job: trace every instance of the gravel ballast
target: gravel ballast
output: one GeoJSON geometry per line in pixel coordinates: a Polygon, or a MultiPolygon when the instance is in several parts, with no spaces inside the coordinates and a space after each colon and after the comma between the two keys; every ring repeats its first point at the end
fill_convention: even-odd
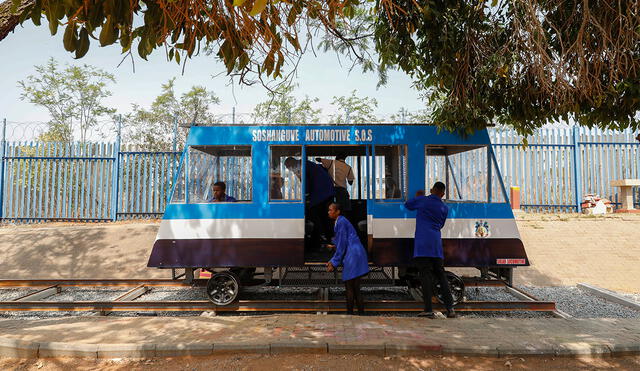
{"type": "Polygon", "coordinates": [[[575,287],[522,287],[522,289],[540,300],[549,301],[555,301],[558,309],[576,318],[640,318],[640,311],[636,311],[627,307],[611,302],[588,293],[575,287]]]}
{"type": "MultiPolygon", "coordinates": [[[[640,318],[640,312],[595,296],[575,287],[522,287],[524,291],[543,301],[555,301],[558,309],[578,318],[640,318]]],[[[319,291],[315,287],[274,287],[256,286],[243,288],[240,294],[241,300],[317,300],[319,291]]],[[[120,288],[96,287],[84,288],[65,287],[61,293],[48,297],[45,301],[108,301],[113,300],[128,290],[120,288]]],[[[204,287],[187,288],[153,288],[135,301],[208,301],[204,287]]],[[[520,300],[501,287],[467,287],[466,292],[466,301],[516,301],[520,300]]],[[[363,287],[362,292],[365,300],[413,300],[405,287],[363,287]]],[[[516,311],[507,311],[503,312],[459,312],[460,317],[477,318],[551,318],[552,314],[544,312],[516,311]]],[[[58,317],[96,315],[91,312],[52,312],[0,312],[0,318],[9,318],[32,319],[58,317]]],[[[199,316],[202,312],[111,312],[111,316],[199,316]]],[[[0,289],[0,301],[10,301],[37,290],[21,288],[22,289],[0,289]]],[[[344,289],[340,287],[331,287],[329,293],[330,300],[344,300],[344,289]]],[[[217,315],[230,316],[248,316],[260,314],[269,314],[269,312],[222,312],[217,315]]],[[[390,313],[367,313],[376,316],[415,316],[415,313],[406,312],[390,313]]],[[[624,296],[636,301],[640,300],[640,294],[623,294],[624,296]]]]}

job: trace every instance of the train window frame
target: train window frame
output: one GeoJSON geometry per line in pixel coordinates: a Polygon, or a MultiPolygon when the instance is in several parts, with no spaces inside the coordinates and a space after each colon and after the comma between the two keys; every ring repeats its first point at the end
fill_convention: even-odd
{"type": "MultiPolygon", "coordinates": [[[[246,204],[250,204],[254,203],[254,177],[253,170],[254,156],[253,145],[249,144],[200,144],[196,145],[189,145],[186,149],[186,159],[184,164],[185,172],[185,202],[182,204],[199,205],[213,205],[246,204]],[[237,201],[211,202],[191,202],[189,199],[191,194],[189,189],[190,183],[190,179],[189,175],[191,162],[190,157],[190,149],[200,150],[196,147],[208,147],[240,149],[248,149],[249,153],[248,156],[237,156],[240,157],[247,157],[249,160],[248,172],[247,177],[250,181],[249,185],[250,189],[248,192],[250,199],[237,200],[237,196],[226,194],[229,196],[234,197],[237,201]]],[[[223,179],[228,189],[228,181],[223,179]]],[[[214,182],[209,186],[213,187],[214,182]]]]}
{"type": "Polygon", "coordinates": [[[304,185],[303,176],[299,180],[299,188],[300,198],[292,199],[272,199],[270,191],[271,191],[271,175],[273,154],[272,149],[275,147],[298,147],[300,152],[299,156],[301,161],[301,172],[304,171],[304,166],[302,160],[304,152],[302,144],[268,144],[268,161],[269,161],[267,173],[267,197],[268,203],[281,204],[302,204],[304,201],[304,193],[303,189],[304,185]]]}
{"type": "MultiPolygon", "coordinates": [[[[371,162],[371,172],[368,177],[368,178],[371,183],[371,200],[377,203],[402,204],[409,200],[408,189],[410,161],[407,144],[402,144],[394,143],[390,144],[380,143],[376,143],[371,145],[372,152],[369,155],[371,162]],[[378,184],[378,174],[379,170],[376,163],[376,158],[378,155],[376,151],[376,147],[399,147],[403,149],[404,165],[403,181],[400,188],[401,192],[401,198],[377,198],[378,184]]],[[[383,188],[379,189],[382,191],[383,188]]]]}
{"type": "Polygon", "coordinates": [[[433,184],[428,184],[429,180],[432,183],[436,180],[429,179],[429,171],[427,161],[430,157],[443,156],[445,159],[444,165],[445,169],[445,179],[437,179],[446,183],[446,194],[442,201],[449,203],[474,203],[478,204],[485,203],[508,203],[508,198],[498,165],[494,155],[490,144],[477,144],[473,145],[467,144],[425,144],[424,149],[424,163],[425,169],[424,174],[425,190],[429,189],[433,184]],[[455,172],[451,172],[454,176],[449,180],[449,175],[451,164],[448,157],[461,153],[473,151],[479,149],[484,149],[485,164],[484,191],[484,196],[482,200],[466,199],[462,199],[460,189],[461,180],[456,179],[455,172]],[[431,148],[446,150],[455,147],[465,148],[465,150],[459,151],[449,154],[434,154],[430,155],[428,151],[431,148]],[[457,191],[459,199],[449,197],[451,191],[454,195],[457,191]],[[500,194],[494,194],[493,190],[496,185],[500,194]]]}

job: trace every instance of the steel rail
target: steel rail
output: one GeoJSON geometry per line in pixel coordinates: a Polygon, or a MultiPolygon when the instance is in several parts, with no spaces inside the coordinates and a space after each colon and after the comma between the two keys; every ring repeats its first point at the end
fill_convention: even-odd
{"type": "Polygon", "coordinates": [[[136,287],[142,285],[149,286],[186,287],[206,285],[206,280],[194,280],[193,283],[187,283],[182,280],[158,279],[42,279],[28,280],[0,279],[0,287],[44,287],[48,286],[85,287],[100,287],[105,286],[136,287]]]}
{"type": "MultiPolygon", "coordinates": [[[[273,312],[290,311],[313,312],[346,312],[345,302],[337,300],[326,301],[322,300],[241,300],[226,306],[217,306],[208,301],[89,301],[67,302],[44,301],[0,302],[0,311],[135,311],[139,312],[152,311],[191,311],[252,312],[258,311],[273,312]]],[[[474,311],[552,311],[556,310],[554,302],[528,301],[470,301],[457,304],[455,308],[459,312],[474,311]]],[[[419,312],[423,310],[423,303],[418,301],[371,301],[365,302],[365,310],[373,312],[419,312]]],[[[439,304],[434,304],[434,309],[441,310],[445,308],[439,304]]]]}
{"type": "MultiPolygon", "coordinates": [[[[192,283],[188,283],[183,280],[159,279],[23,279],[0,279],[0,287],[45,287],[57,285],[57,286],[76,287],[95,287],[106,286],[135,287],[140,285],[151,286],[183,287],[200,286],[206,286],[206,279],[194,279],[192,283]]],[[[498,280],[464,279],[464,283],[466,287],[502,287],[507,285],[504,281],[498,280]]]]}

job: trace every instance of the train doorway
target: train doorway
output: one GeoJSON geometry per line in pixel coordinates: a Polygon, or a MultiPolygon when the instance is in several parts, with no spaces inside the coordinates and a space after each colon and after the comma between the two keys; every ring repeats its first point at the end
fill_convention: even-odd
{"type": "Polygon", "coordinates": [[[306,146],[306,172],[307,176],[305,184],[305,263],[327,262],[334,252],[326,246],[332,242],[334,222],[328,218],[327,209],[329,203],[342,200],[343,214],[351,223],[358,233],[363,246],[367,247],[367,205],[370,194],[369,176],[371,169],[369,157],[371,147],[367,145],[346,145],[342,146],[328,145],[306,146]],[[321,203],[313,193],[321,191],[317,188],[324,186],[322,178],[331,177],[337,195],[321,203]]]}

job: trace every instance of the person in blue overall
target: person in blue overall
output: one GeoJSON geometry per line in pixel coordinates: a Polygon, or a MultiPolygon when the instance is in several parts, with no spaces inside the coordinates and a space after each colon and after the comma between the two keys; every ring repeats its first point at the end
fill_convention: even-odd
{"type": "Polygon", "coordinates": [[[353,314],[354,304],[354,300],[357,305],[359,315],[364,315],[364,304],[360,289],[361,278],[369,272],[367,252],[362,245],[354,228],[350,222],[342,215],[341,205],[333,202],[329,207],[328,212],[328,216],[335,221],[335,232],[334,241],[335,245],[330,245],[331,249],[335,246],[336,250],[332,258],[327,264],[327,272],[333,272],[337,266],[343,265],[342,278],[345,285],[346,293],[347,314],[353,314]]]}
{"type": "MultiPolygon", "coordinates": [[[[308,217],[314,223],[314,233],[321,243],[328,243],[330,235],[330,224],[326,214],[329,205],[333,200],[335,193],[333,180],[327,171],[322,165],[306,160],[305,179],[305,191],[308,195],[309,205],[308,217]]],[[[285,166],[296,174],[300,179],[300,173],[301,161],[290,157],[285,160],[285,166]]]]}
{"type": "Polygon", "coordinates": [[[424,311],[417,316],[435,318],[432,307],[433,285],[433,277],[439,282],[447,311],[447,318],[453,318],[457,317],[453,308],[453,300],[444,269],[444,259],[441,234],[441,230],[444,226],[448,215],[448,207],[442,200],[445,194],[446,186],[441,182],[436,182],[430,191],[430,196],[425,196],[423,191],[418,191],[417,196],[405,202],[405,207],[409,210],[417,210],[413,260],[420,273],[424,306],[424,311]]]}

